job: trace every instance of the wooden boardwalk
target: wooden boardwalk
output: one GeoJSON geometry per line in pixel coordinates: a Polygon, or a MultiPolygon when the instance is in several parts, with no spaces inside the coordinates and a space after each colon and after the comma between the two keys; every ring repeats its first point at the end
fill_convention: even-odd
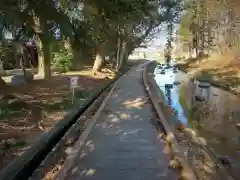
{"type": "Polygon", "coordinates": [[[85,141],[83,146],[75,152],[74,160],[65,167],[65,173],[61,172],[58,175],[57,179],[60,180],[64,179],[69,180],[153,180],[174,180],[178,179],[178,173],[174,170],[168,167],[169,161],[168,157],[163,151],[163,144],[157,137],[157,131],[150,121],[154,116],[152,110],[152,106],[149,102],[142,84],[142,70],[140,65],[132,70],[128,75],[122,77],[120,81],[116,86],[112,94],[108,99],[106,104],[96,122],[93,126],[85,141]]]}

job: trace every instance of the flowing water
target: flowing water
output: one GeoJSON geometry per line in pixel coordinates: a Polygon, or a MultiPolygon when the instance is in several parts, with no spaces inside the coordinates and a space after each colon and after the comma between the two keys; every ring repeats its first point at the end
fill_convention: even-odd
{"type": "Polygon", "coordinates": [[[231,163],[235,166],[234,171],[234,176],[240,177],[240,130],[237,126],[237,123],[240,123],[240,98],[230,93],[211,86],[208,89],[204,88],[206,100],[200,103],[194,99],[200,88],[193,83],[188,75],[180,71],[174,73],[172,69],[165,70],[165,74],[160,74],[160,70],[156,68],[154,72],[155,77],[154,77],[157,84],[164,97],[165,104],[171,107],[175,112],[176,119],[186,126],[195,130],[199,136],[203,137],[207,142],[207,146],[218,156],[223,156],[228,158],[231,163]],[[166,85],[174,84],[174,82],[181,82],[180,84],[176,83],[172,88],[166,87],[166,85]]]}

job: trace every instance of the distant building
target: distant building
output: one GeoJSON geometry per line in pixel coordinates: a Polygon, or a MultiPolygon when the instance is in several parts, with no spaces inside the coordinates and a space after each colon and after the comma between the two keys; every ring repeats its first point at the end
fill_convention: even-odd
{"type": "Polygon", "coordinates": [[[129,59],[147,59],[145,58],[150,59],[156,59],[157,57],[161,53],[157,52],[158,51],[154,48],[145,48],[139,47],[141,48],[136,48],[133,53],[129,56],[129,59]]]}
{"type": "Polygon", "coordinates": [[[129,57],[129,59],[144,59],[146,56],[146,54],[145,54],[147,50],[147,48],[136,48],[133,52],[129,57]]]}

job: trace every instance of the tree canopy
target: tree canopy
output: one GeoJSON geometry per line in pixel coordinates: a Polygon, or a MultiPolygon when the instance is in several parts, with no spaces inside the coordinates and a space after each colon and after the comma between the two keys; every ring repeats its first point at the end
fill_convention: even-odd
{"type": "Polygon", "coordinates": [[[160,25],[167,21],[175,19],[179,14],[181,1],[175,0],[168,1],[152,0],[77,0],[24,0],[20,1],[16,0],[2,0],[0,3],[0,18],[1,22],[0,29],[2,33],[2,39],[4,39],[4,31],[10,32],[13,36],[13,41],[23,42],[33,38],[36,42],[38,51],[38,59],[39,73],[46,78],[51,76],[52,53],[56,50],[55,45],[60,43],[63,52],[72,54],[71,65],[72,69],[78,68],[85,63],[93,64],[93,71],[99,71],[104,64],[104,57],[110,56],[110,62],[116,70],[120,70],[124,65],[129,54],[137,47],[155,35],[158,30],[160,25]],[[59,36],[56,40],[56,30],[59,30],[59,36]],[[168,12],[171,8],[171,13],[168,12]]]}
{"type": "Polygon", "coordinates": [[[182,41],[185,45],[189,46],[189,51],[195,50],[197,56],[201,56],[203,54],[209,54],[209,52],[221,52],[222,55],[227,52],[231,52],[235,56],[239,56],[239,37],[239,15],[240,3],[235,0],[213,0],[209,1],[205,0],[185,0],[185,9],[181,16],[179,33],[182,41]]]}

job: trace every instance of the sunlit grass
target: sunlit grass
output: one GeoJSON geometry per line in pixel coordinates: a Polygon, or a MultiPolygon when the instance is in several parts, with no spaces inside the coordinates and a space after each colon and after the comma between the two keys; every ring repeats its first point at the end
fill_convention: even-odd
{"type": "Polygon", "coordinates": [[[201,59],[195,61],[187,60],[186,62],[182,63],[181,68],[186,71],[190,74],[196,74],[198,78],[198,79],[205,80],[216,85],[226,88],[234,89],[235,91],[240,92],[239,88],[240,84],[240,72],[239,70],[240,64],[239,60],[234,59],[234,57],[230,54],[231,55],[227,54],[223,56],[217,55],[211,56],[207,58],[201,59]]]}

